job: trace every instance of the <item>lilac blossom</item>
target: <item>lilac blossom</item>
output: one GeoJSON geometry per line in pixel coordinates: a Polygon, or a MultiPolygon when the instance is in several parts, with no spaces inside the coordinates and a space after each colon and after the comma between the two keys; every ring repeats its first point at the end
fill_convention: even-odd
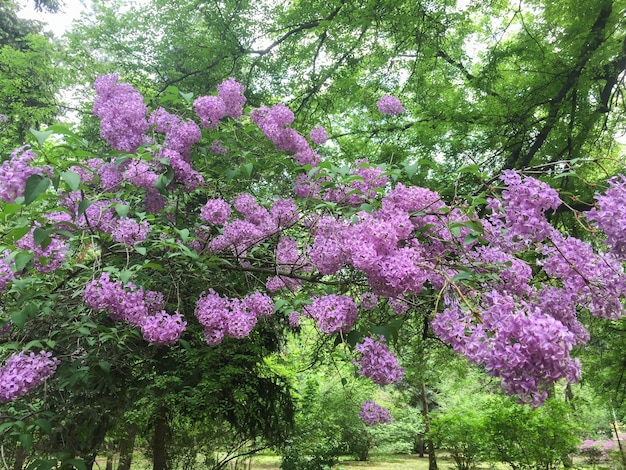
{"type": "Polygon", "coordinates": [[[215,129],[219,125],[220,121],[226,114],[226,105],[220,97],[216,96],[204,96],[196,99],[193,104],[195,112],[201,120],[201,124],[205,128],[215,129]]]}
{"type": "Polygon", "coordinates": [[[58,360],[52,356],[52,352],[46,352],[42,351],[36,355],[34,352],[27,353],[23,351],[18,354],[13,354],[0,370],[0,403],[6,403],[14,400],[28,393],[42,384],[55,373],[58,364],[58,360]]]}
{"type": "Polygon", "coordinates": [[[144,241],[151,229],[150,224],[146,221],[137,222],[133,219],[126,217],[118,220],[111,234],[114,241],[124,244],[128,246],[133,246],[140,242],[144,241]]]}
{"type": "Polygon", "coordinates": [[[359,413],[359,416],[364,423],[368,425],[386,424],[391,422],[392,418],[391,414],[388,409],[382,407],[373,401],[367,400],[362,405],[362,407],[359,413]]]}
{"type": "Polygon", "coordinates": [[[405,110],[402,104],[398,98],[389,95],[385,95],[378,100],[377,105],[378,109],[382,114],[393,115],[397,115],[402,114],[405,110]]]}
{"type": "Polygon", "coordinates": [[[345,295],[340,295],[332,294],[319,297],[313,297],[311,305],[305,307],[306,314],[312,318],[317,324],[318,329],[323,332],[329,334],[337,332],[345,332],[349,331],[356,321],[358,314],[358,309],[353,299],[345,295]]]}
{"type": "Polygon", "coordinates": [[[586,217],[596,227],[603,231],[606,236],[606,242],[612,253],[616,255],[621,261],[626,261],[626,236],[624,228],[626,225],[626,178],[623,174],[609,180],[609,187],[603,195],[596,195],[596,206],[586,213],[586,217]]]}
{"type": "Polygon", "coordinates": [[[230,217],[231,213],[231,206],[225,200],[217,198],[219,199],[209,199],[201,209],[200,218],[205,222],[218,225],[224,225],[230,217]]]}
{"type": "Polygon", "coordinates": [[[404,370],[399,364],[396,356],[392,354],[384,343],[383,336],[378,339],[371,337],[363,339],[363,342],[356,345],[355,349],[359,354],[359,358],[354,362],[358,367],[358,373],[380,385],[385,385],[398,382],[404,377],[404,370]]]}
{"type": "Polygon", "coordinates": [[[16,273],[14,271],[14,260],[10,255],[13,253],[9,250],[4,250],[0,255],[0,292],[7,290],[7,284],[12,281],[16,277],[16,273]]]}
{"type": "Polygon", "coordinates": [[[40,167],[31,167],[30,163],[38,156],[26,146],[17,149],[13,151],[9,160],[4,161],[0,167],[0,200],[10,203],[14,203],[18,197],[23,197],[27,179],[31,176],[36,174],[42,176],[46,175],[51,176],[51,170],[48,166],[40,167]]]}
{"type": "Polygon", "coordinates": [[[131,153],[135,152],[144,141],[149,125],[146,118],[147,108],[140,93],[127,83],[120,83],[117,74],[99,76],[94,85],[97,94],[92,111],[101,121],[101,135],[113,149],[131,153]]]}
{"type": "Polygon", "coordinates": [[[215,140],[211,143],[210,150],[211,152],[217,155],[225,155],[228,153],[228,149],[225,146],[223,141],[219,140],[215,140]]]}
{"type": "Polygon", "coordinates": [[[328,136],[325,129],[321,126],[319,125],[317,126],[311,130],[309,136],[312,142],[319,145],[323,144],[328,140],[328,136]]]}
{"type": "Polygon", "coordinates": [[[165,310],[152,315],[149,315],[145,317],[141,324],[142,335],[145,340],[154,344],[163,345],[173,345],[179,340],[186,327],[186,322],[180,313],[177,312],[173,315],[168,314],[165,310]]]}
{"type": "Polygon", "coordinates": [[[223,102],[225,106],[225,115],[234,118],[239,118],[243,113],[243,107],[246,101],[246,98],[243,93],[244,89],[244,86],[231,77],[217,86],[218,96],[223,102]]]}

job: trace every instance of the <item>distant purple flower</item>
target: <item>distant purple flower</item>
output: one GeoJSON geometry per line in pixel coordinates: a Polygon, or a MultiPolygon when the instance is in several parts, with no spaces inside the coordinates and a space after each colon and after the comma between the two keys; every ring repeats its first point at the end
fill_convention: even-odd
{"type": "Polygon", "coordinates": [[[217,155],[224,155],[228,153],[228,151],[224,144],[221,140],[214,140],[211,144],[210,148],[211,152],[217,155]]]}
{"type": "Polygon", "coordinates": [[[323,144],[328,140],[328,136],[324,128],[323,127],[318,125],[313,129],[311,130],[309,135],[312,142],[319,145],[323,144]]]}
{"type": "Polygon", "coordinates": [[[586,213],[586,218],[606,234],[606,243],[610,248],[612,253],[618,256],[621,261],[626,261],[626,232],[623,227],[626,227],[626,178],[623,174],[609,180],[609,187],[604,195],[596,195],[596,206],[586,213]]]}
{"type": "Polygon", "coordinates": [[[325,333],[330,334],[341,331],[345,333],[353,326],[356,321],[358,314],[358,310],[353,299],[347,296],[331,294],[320,297],[314,297],[311,304],[305,308],[305,312],[316,321],[319,330],[325,333]]]}
{"type": "Polygon", "coordinates": [[[140,93],[127,83],[119,83],[119,77],[116,73],[98,77],[94,84],[97,95],[93,107],[93,113],[101,119],[101,136],[110,144],[112,149],[134,153],[144,141],[146,133],[149,127],[146,117],[147,113],[147,108],[140,93]]]}
{"type": "Polygon", "coordinates": [[[14,260],[9,258],[12,252],[10,250],[6,250],[0,253],[0,292],[6,290],[8,283],[12,281],[15,277],[15,273],[13,271],[12,266],[14,266],[14,260]]]}
{"type": "Polygon", "coordinates": [[[373,425],[390,423],[392,419],[391,413],[385,408],[384,408],[372,401],[368,400],[369,401],[364,402],[361,409],[359,413],[359,417],[368,425],[373,425]]]}
{"type": "Polygon", "coordinates": [[[354,363],[359,367],[358,372],[365,377],[380,385],[385,385],[398,382],[404,377],[404,370],[399,364],[396,356],[392,354],[384,343],[382,337],[378,340],[370,337],[364,339],[363,342],[356,345],[355,350],[361,355],[354,363]]]}
{"type": "Polygon", "coordinates": [[[144,339],[149,342],[160,345],[174,345],[180,338],[185,329],[187,323],[177,311],[173,316],[164,311],[152,315],[146,316],[141,324],[141,330],[144,339]]]}
{"type": "Polygon", "coordinates": [[[388,95],[384,95],[386,96],[381,97],[377,103],[377,107],[382,114],[393,115],[397,115],[402,114],[405,110],[398,98],[388,95]]]}
{"type": "Polygon", "coordinates": [[[3,162],[0,166],[0,200],[5,202],[12,203],[19,197],[23,197],[26,182],[29,177],[35,174],[42,175],[50,175],[50,167],[31,167],[30,164],[37,156],[29,147],[25,146],[15,149],[12,153],[10,159],[3,162]]]}
{"type": "Polygon", "coordinates": [[[246,98],[243,93],[244,89],[243,85],[239,83],[233,78],[229,78],[217,86],[218,96],[225,103],[225,115],[234,118],[240,117],[243,113],[243,107],[246,101],[246,98]]]}
{"type": "Polygon", "coordinates": [[[202,207],[200,216],[203,221],[218,225],[225,225],[231,214],[231,205],[222,199],[211,199],[202,207]]]}
{"type": "Polygon", "coordinates": [[[43,383],[55,373],[57,367],[58,361],[50,352],[41,351],[39,354],[22,352],[18,354],[13,354],[2,368],[0,368],[0,403],[6,403],[14,400],[28,393],[43,383]]]}
{"type": "Polygon", "coordinates": [[[0,114],[0,122],[8,122],[8,117],[6,115],[2,114],[0,114]]]}
{"type": "Polygon", "coordinates": [[[220,121],[226,114],[226,106],[223,100],[217,96],[205,96],[197,98],[194,102],[194,109],[196,113],[201,120],[202,126],[205,128],[215,129],[219,125],[220,121]]]}
{"type": "Polygon", "coordinates": [[[132,246],[146,239],[147,236],[151,229],[150,224],[146,221],[141,221],[140,223],[130,218],[121,218],[117,223],[111,234],[114,241],[124,244],[128,246],[132,246]]]}

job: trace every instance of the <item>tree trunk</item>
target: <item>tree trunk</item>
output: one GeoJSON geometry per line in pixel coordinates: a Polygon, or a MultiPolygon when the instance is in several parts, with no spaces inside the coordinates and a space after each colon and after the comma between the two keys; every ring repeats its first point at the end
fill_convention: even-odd
{"type": "Polygon", "coordinates": [[[118,470],[130,470],[132,462],[134,448],[137,430],[135,425],[130,425],[120,443],[120,458],[119,463],[118,470]]]}
{"type": "Polygon", "coordinates": [[[153,441],[153,470],[167,470],[167,466],[166,451],[165,447],[168,428],[167,421],[167,410],[164,406],[160,406],[157,410],[155,418],[155,423],[153,441]]]}
{"type": "Polygon", "coordinates": [[[24,449],[20,444],[16,449],[15,454],[15,461],[14,463],[13,470],[22,470],[26,456],[26,453],[24,449]]]}
{"type": "Polygon", "coordinates": [[[433,440],[427,435],[430,431],[430,421],[428,404],[426,392],[426,388],[425,383],[422,383],[422,400],[423,406],[422,413],[424,417],[425,425],[425,433],[426,445],[428,453],[429,465],[429,470],[437,470],[437,462],[434,447],[433,440]]]}

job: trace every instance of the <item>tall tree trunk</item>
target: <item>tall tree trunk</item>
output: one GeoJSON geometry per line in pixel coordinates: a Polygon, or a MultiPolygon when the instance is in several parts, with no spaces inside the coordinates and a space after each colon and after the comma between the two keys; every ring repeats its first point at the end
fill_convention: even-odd
{"type": "Polygon", "coordinates": [[[15,461],[14,463],[13,470],[22,470],[26,456],[26,453],[24,449],[20,444],[16,449],[15,454],[15,461]]]}
{"type": "Polygon", "coordinates": [[[130,470],[132,462],[135,441],[137,433],[137,429],[135,425],[130,425],[127,429],[125,434],[121,440],[119,449],[120,455],[118,470],[130,470]]]}
{"type": "Polygon", "coordinates": [[[426,392],[426,387],[424,382],[422,382],[422,400],[423,406],[422,413],[424,417],[425,427],[425,433],[426,445],[428,453],[429,463],[429,470],[437,470],[437,462],[434,447],[433,440],[427,435],[430,431],[430,423],[429,410],[426,392]]]}
{"type": "Polygon", "coordinates": [[[167,470],[167,466],[166,451],[165,447],[168,428],[167,421],[167,410],[165,406],[161,406],[156,410],[153,441],[153,470],[167,470]]]}

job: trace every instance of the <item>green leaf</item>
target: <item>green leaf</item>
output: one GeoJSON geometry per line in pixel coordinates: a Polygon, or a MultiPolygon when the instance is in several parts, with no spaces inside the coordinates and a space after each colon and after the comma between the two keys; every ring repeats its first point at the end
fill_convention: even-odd
{"type": "Polygon", "coordinates": [[[100,361],[99,360],[98,365],[104,372],[109,373],[110,373],[111,367],[111,363],[107,361],[100,361]]]}
{"type": "Polygon", "coordinates": [[[78,207],[77,216],[79,217],[84,214],[84,213],[88,207],[92,204],[90,200],[86,199],[82,199],[79,204],[78,207]]]}
{"type": "Polygon", "coordinates": [[[33,174],[26,180],[24,192],[24,201],[26,205],[30,204],[32,202],[39,196],[47,190],[51,183],[50,179],[37,174],[33,174]]]}
{"type": "Polygon", "coordinates": [[[147,253],[147,251],[145,247],[135,247],[135,250],[140,254],[143,256],[145,256],[147,253]]]}
{"type": "Polygon", "coordinates": [[[23,448],[27,451],[29,451],[32,446],[33,442],[33,438],[32,434],[27,433],[23,433],[19,435],[19,440],[23,448]]]}
{"type": "Polygon", "coordinates": [[[52,433],[52,428],[51,424],[48,420],[42,419],[39,419],[35,420],[35,425],[45,433],[49,435],[52,433]]]}
{"type": "Polygon", "coordinates": [[[193,93],[186,93],[180,92],[180,94],[187,103],[189,103],[191,102],[194,95],[193,93]]]}
{"type": "Polygon", "coordinates": [[[12,312],[11,317],[12,322],[18,327],[22,327],[30,317],[33,317],[39,310],[38,306],[33,303],[27,303],[21,310],[12,312]]]}
{"type": "Polygon", "coordinates": [[[43,229],[40,227],[35,227],[34,231],[33,232],[33,239],[35,244],[44,248],[44,243],[46,240],[50,240],[50,232],[49,230],[43,229]]]}
{"type": "Polygon", "coordinates": [[[55,457],[55,459],[37,459],[30,463],[26,470],[51,470],[57,468],[58,461],[55,457]]]}
{"type": "Polygon", "coordinates": [[[34,347],[39,349],[43,349],[44,348],[42,343],[38,340],[32,340],[25,345],[23,349],[25,350],[29,350],[33,348],[34,347]]]}
{"type": "Polygon", "coordinates": [[[473,164],[466,166],[458,170],[457,169],[457,173],[468,173],[476,175],[480,175],[480,167],[476,164],[473,164]]]}
{"type": "Polygon", "coordinates": [[[80,459],[70,459],[65,462],[66,463],[74,466],[76,470],[87,470],[86,464],[85,464],[84,460],[80,459]]]}
{"type": "Polygon", "coordinates": [[[414,176],[417,171],[419,167],[419,163],[417,163],[409,164],[408,162],[404,164],[404,168],[405,172],[409,178],[410,179],[414,176]]]}
{"type": "Polygon", "coordinates": [[[129,211],[130,207],[129,205],[119,203],[114,206],[114,208],[119,217],[126,217],[129,211]]]}
{"type": "Polygon", "coordinates": [[[67,184],[71,191],[77,191],[80,184],[80,176],[76,173],[72,171],[68,171],[61,173],[61,177],[67,184]]]}
{"type": "Polygon", "coordinates": [[[248,179],[249,178],[250,178],[252,174],[253,170],[253,165],[252,163],[248,163],[244,165],[243,166],[244,173],[248,179]]]}
{"type": "Polygon", "coordinates": [[[50,136],[55,133],[55,132],[51,130],[43,131],[38,131],[32,128],[29,130],[32,135],[34,135],[38,142],[40,147],[43,147],[44,143],[47,139],[50,136]]]}
{"type": "Polygon", "coordinates": [[[30,226],[20,226],[22,227],[17,227],[12,230],[7,234],[7,238],[13,242],[13,243],[18,240],[20,239],[28,233],[30,232],[31,228],[30,226]]]}
{"type": "Polygon", "coordinates": [[[16,272],[17,271],[21,271],[28,263],[33,257],[35,255],[31,252],[21,252],[17,254],[16,255],[14,259],[16,272]]]}

